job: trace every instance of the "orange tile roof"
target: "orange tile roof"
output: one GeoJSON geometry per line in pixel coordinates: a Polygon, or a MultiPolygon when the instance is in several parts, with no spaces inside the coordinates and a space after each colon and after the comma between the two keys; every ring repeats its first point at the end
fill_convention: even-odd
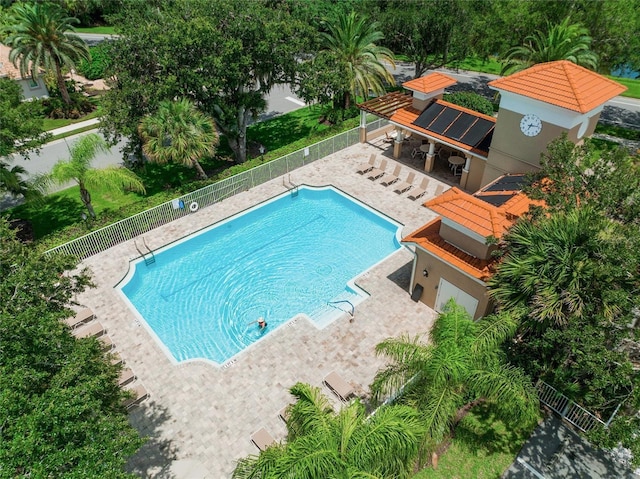
{"type": "Polygon", "coordinates": [[[484,281],[488,279],[492,273],[491,266],[497,260],[481,260],[459,249],[453,245],[445,241],[439,234],[441,222],[441,218],[437,218],[404,238],[402,241],[408,243],[413,243],[419,246],[452,265],[474,277],[484,281]]]}
{"type": "Polygon", "coordinates": [[[570,110],[582,113],[586,113],[603,104],[626,90],[625,86],[587,69],[565,60],[539,64],[515,74],[492,81],[488,85],[497,90],[503,90],[521,95],[570,110]]]}
{"type": "Polygon", "coordinates": [[[488,193],[479,192],[475,195],[468,194],[454,186],[443,194],[428,201],[424,205],[440,215],[453,221],[485,238],[492,236],[499,238],[506,232],[521,215],[528,211],[530,206],[541,202],[530,199],[521,192],[508,192],[514,195],[500,206],[493,205],[481,199],[482,195],[494,195],[504,193],[497,191],[488,193]]]}
{"type": "MultiPolygon", "coordinates": [[[[407,128],[426,135],[464,150],[470,151],[485,157],[488,155],[488,151],[484,151],[467,144],[461,142],[418,126],[413,123],[423,111],[410,107],[398,109],[389,120],[407,128]]],[[[468,113],[479,118],[487,119],[495,124],[496,120],[495,118],[442,100],[436,100],[435,102],[460,111],[468,113]]]]}
{"type": "Polygon", "coordinates": [[[423,93],[429,93],[437,91],[453,85],[457,83],[455,79],[441,73],[435,72],[406,82],[402,84],[403,88],[423,93]]]}
{"type": "Polygon", "coordinates": [[[10,48],[0,43],[0,77],[9,77],[13,79],[21,79],[22,77],[18,67],[17,69],[9,59],[10,48]]]}

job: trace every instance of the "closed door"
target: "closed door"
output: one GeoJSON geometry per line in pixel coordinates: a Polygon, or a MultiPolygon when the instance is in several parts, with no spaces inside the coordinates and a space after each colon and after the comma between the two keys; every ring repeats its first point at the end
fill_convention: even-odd
{"type": "Polygon", "coordinates": [[[476,312],[478,304],[478,300],[453,284],[441,278],[439,284],[435,305],[436,311],[441,312],[448,301],[452,298],[456,301],[456,303],[464,307],[471,317],[472,319],[476,312]]]}

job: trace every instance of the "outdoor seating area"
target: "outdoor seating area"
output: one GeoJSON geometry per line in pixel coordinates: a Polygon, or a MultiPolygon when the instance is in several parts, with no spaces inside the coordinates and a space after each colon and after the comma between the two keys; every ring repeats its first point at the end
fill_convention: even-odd
{"type": "MultiPolygon", "coordinates": [[[[367,178],[385,187],[392,187],[394,192],[400,195],[406,193],[406,198],[414,201],[426,195],[432,180],[429,176],[423,176],[418,185],[414,184],[417,172],[412,169],[406,173],[406,178],[404,181],[400,179],[404,174],[404,170],[409,169],[398,162],[394,162],[393,171],[390,172],[386,169],[389,162],[386,158],[381,158],[376,168],[377,155],[371,155],[368,163],[363,163],[356,172],[360,173],[365,168],[369,168],[367,178]]],[[[448,189],[448,185],[438,183],[434,179],[433,183],[437,183],[433,194],[437,196],[448,189]]]]}

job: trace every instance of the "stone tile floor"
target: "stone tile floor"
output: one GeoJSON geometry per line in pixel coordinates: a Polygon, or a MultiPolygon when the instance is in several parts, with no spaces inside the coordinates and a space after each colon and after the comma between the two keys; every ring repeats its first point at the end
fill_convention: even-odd
{"type": "MultiPolygon", "coordinates": [[[[130,462],[128,469],[142,477],[181,477],[169,471],[172,463],[185,462],[198,465],[203,477],[218,479],[230,477],[237,459],[258,452],[250,440],[251,434],[264,426],[277,440],[285,437],[286,429],[277,412],[291,400],[288,389],[298,381],[320,386],[325,375],[334,370],[358,387],[360,394],[364,396],[377,370],[384,365],[384,359],[374,356],[374,346],[383,339],[405,333],[428,333],[436,313],[425,305],[411,301],[408,292],[413,254],[405,247],[360,276],[355,282],[372,296],[356,307],[354,322],[346,314],[320,331],[306,319],[293,321],[270,333],[268,337],[236,356],[236,362],[225,368],[198,361],[174,365],[143,326],[141,326],[114,288],[127,273],[130,260],[138,256],[132,240],[83,261],[83,265],[92,271],[96,287],[76,298],[83,305],[92,308],[112,339],[121,355],[151,396],[130,412],[131,423],[150,440],[130,462]]],[[[426,195],[416,202],[356,173],[357,166],[368,160],[371,153],[384,154],[388,145],[370,143],[356,145],[292,172],[289,179],[296,184],[323,185],[331,184],[404,224],[403,237],[436,216],[421,204],[431,197],[440,180],[433,177],[426,195]]],[[[285,178],[278,178],[145,234],[147,245],[154,249],[191,233],[285,191],[285,178]]],[[[323,386],[324,393],[339,407],[339,401],[323,386]]],[[[401,176],[403,180],[412,167],[404,163],[401,176]]],[[[417,169],[415,183],[419,184],[424,173],[417,169]]],[[[386,170],[392,171],[396,163],[391,159],[386,170]]]]}

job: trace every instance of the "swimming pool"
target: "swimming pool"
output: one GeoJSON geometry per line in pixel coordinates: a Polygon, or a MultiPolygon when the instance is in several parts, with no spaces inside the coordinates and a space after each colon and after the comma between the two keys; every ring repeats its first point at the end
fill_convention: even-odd
{"type": "Polygon", "coordinates": [[[350,309],[350,303],[360,302],[366,295],[353,284],[354,278],[399,249],[401,225],[332,187],[299,187],[172,244],[155,253],[156,262],[147,266],[142,259],[133,262],[129,272],[117,287],[129,305],[171,358],[178,362],[201,358],[221,364],[300,314],[307,314],[319,329],[350,309]],[[264,316],[269,325],[261,330],[255,321],[264,316]]]}

